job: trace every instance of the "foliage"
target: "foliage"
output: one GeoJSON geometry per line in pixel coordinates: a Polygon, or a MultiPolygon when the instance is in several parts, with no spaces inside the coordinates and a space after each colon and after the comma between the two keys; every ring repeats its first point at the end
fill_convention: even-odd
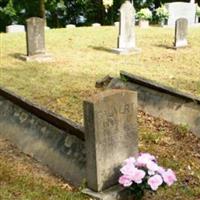
{"type": "Polygon", "coordinates": [[[137,19],[142,20],[151,20],[152,18],[152,11],[151,13],[150,9],[146,8],[142,9],[141,10],[137,12],[136,17],[137,19]]]}
{"type": "Polygon", "coordinates": [[[163,4],[162,6],[156,9],[156,16],[157,16],[159,21],[162,21],[168,19],[169,15],[169,13],[165,6],[163,4]]]}
{"type": "Polygon", "coordinates": [[[173,185],[175,181],[177,181],[176,177],[174,173],[171,169],[165,169],[157,164],[156,158],[150,154],[148,153],[141,153],[137,158],[131,157],[125,161],[123,167],[119,170],[122,174],[119,179],[119,183],[127,190],[132,194],[133,194],[135,199],[137,200],[141,200],[143,198],[145,189],[146,190],[151,190],[155,192],[160,186],[164,186],[168,185],[169,186],[173,185]]]}
{"type": "Polygon", "coordinates": [[[200,8],[197,4],[196,10],[196,14],[199,18],[200,16],[200,8]]]}

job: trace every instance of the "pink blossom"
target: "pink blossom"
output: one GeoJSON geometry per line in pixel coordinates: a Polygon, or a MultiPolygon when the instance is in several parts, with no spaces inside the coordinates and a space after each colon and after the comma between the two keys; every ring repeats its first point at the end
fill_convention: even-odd
{"type": "Polygon", "coordinates": [[[135,168],[135,166],[131,164],[126,164],[126,165],[122,167],[120,171],[121,171],[122,174],[128,177],[133,181],[136,183],[138,183],[138,184],[142,182],[142,180],[145,176],[146,172],[145,174],[145,171],[135,168]]]}
{"type": "Polygon", "coordinates": [[[120,169],[120,170],[123,175],[132,176],[134,176],[135,172],[135,166],[129,163],[125,165],[120,169]]]}
{"type": "Polygon", "coordinates": [[[126,164],[133,164],[134,165],[136,161],[134,157],[131,157],[127,159],[123,162],[126,164]]]}
{"type": "Polygon", "coordinates": [[[162,172],[162,176],[163,178],[165,183],[169,186],[170,186],[176,181],[177,181],[175,173],[170,169],[168,169],[168,170],[163,173],[162,172]]]}
{"type": "Polygon", "coordinates": [[[148,183],[150,186],[152,190],[156,191],[161,184],[162,186],[163,181],[161,176],[157,174],[158,175],[155,175],[151,177],[148,179],[148,183]]]}
{"type": "Polygon", "coordinates": [[[148,153],[142,153],[137,159],[136,166],[141,167],[146,167],[147,163],[150,161],[155,161],[156,160],[155,157],[148,153]]]}
{"type": "Polygon", "coordinates": [[[167,171],[162,167],[159,166],[157,172],[161,175],[167,171]]]}
{"type": "Polygon", "coordinates": [[[147,162],[146,166],[148,170],[155,172],[156,171],[159,169],[159,166],[157,165],[158,164],[153,161],[148,161],[150,162],[147,162]]]}
{"type": "Polygon", "coordinates": [[[128,187],[132,185],[132,182],[129,176],[124,175],[119,178],[119,183],[125,187],[128,187]]]}
{"type": "Polygon", "coordinates": [[[146,174],[145,171],[137,169],[136,167],[135,169],[135,173],[133,177],[131,177],[134,182],[138,184],[142,183],[142,179],[144,178],[146,174]]]}

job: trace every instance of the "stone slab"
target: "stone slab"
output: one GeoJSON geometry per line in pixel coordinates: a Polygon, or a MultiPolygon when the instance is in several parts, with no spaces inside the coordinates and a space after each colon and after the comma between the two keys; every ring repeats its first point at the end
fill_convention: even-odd
{"type": "Polygon", "coordinates": [[[101,192],[95,192],[87,188],[83,190],[82,189],[82,193],[83,193],[89,196],[93,199],[98,200],[128,200],[128,196],[127,192],[125,192],[119,185],[115,185],[117,186],[112,187],[105,191],[101,192]]]}
{"type": "Polygon", "coordinates": [[[85,144],[84,140],[80,139],[76,134],[70,134],[74,131],[67,126],[72,126],[69,124],[63,125],[64,121],[63,122],[59,116],[56,122],[56,116],[51,115],[51,114],[25,102],[9,93],[1,90],[0,93],[0,136],[5,138],[9,140],[14,144],[22,151],[27,154],[33,157],[37,160],[46,165],[55,173],[63,177],[64,179],[77,186],[80,186],[86,177],[86,165],[85,144]],[[55,123],[50,123],[51,120],[55,120],[55,123]],[[31,109],[34,112],[30,112],[31,109]],[[37,114],[33,114],[35,111],[37,114]]]}
{"type": "Polygon", "coordinates": [[[26,23],[27,28],[26,35],[27,53],[27,56],[32,56],[40,54],[45,54],[45,20],[41,18],[36,17],[32,17],[32,18],[27,19],[26,23]]]}
{"type": "Polygon", "coordinates": [[[191,25],[195,24],[196,6],[197,5],[192,3],[186,2],[174,2],[165,4],[165,5],[169,13],[169,17],[167,21],[167,25],[169,26],[173,26],[174,28],[176,20],[180,18],[186,18],[188,20],[188,24],[191,25]]]}
{"type": "Polygon", "coordinates": [[[180,18],[176,20],[175,31],[174,47],[175,48],[182,48],[188,46],[187,38],[188,28],[188,20],[185,18],[180,18]]]}
{"type": "Polygon", "coordinates": [[[84,119],[86,139],[87,165],[87,187],[97,192],[105,190],[114,185],[118,183],[118,179],[120,174],[119,170],[124,160],[131,156],[136,156],[138,151],[137,119],[137,93],[126,90],[110,90],[96,95],[84,102],[84,119]]]}
{"type": "Polygon", "coordinates": [[[124,81],[120,79],[113,79],[107,88],[128,89],[138,92],[138,104],[140,109],[149,114],[153,116],[158,117],[177,125],[183,124],[188,126],[196,136],[200,137],[200,98],[186,93],[181,92],[173,88],[167,87],[158,83],[123,71],[120,72],[121,76],[124,81]]]}
{"type": "Polygon", "coordinates": [[[37,62],[41,63],[46,62],[50,62],[54,61],[54,58],[52,54],[49,54],[45,53],[43,54],[39,54],[31,56],[21,56],[22,59],[28,62],[37,62]]]}
{"type": "Polygon", "coordinates": [[[9,33],[23,32],[25,32],[25,26],[23,25],[10,25],[6,27],[6,32],[9,33]]]}
{"type": "Polygon", "coordinates": [[[125,55],[136,54],[141,53],[141,49],[137,48],[131,49],[114,48],[112,49],[113,53],[120,55],[125,55]]]}

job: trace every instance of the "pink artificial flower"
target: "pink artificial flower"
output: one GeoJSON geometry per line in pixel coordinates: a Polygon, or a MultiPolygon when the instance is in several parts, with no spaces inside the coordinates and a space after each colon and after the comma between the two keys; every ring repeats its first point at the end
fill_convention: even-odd
{"type": "Polygon", "coordinates": [[[135,168],[135,173],[133,177],[131,177],[134,182],[138,184],[142,183],[142,179],[144,178],[146,174],[145,171],[135,168]]]}
{"type": "Polygon", "coordinates": [[[121,173],[127,177],[131,178],[129,179],[131,180],[138,184],[141,183],[143,178],[144,178],[146,173],[145,172],[145,171],[135,168],[135,166],[131,164],[127,164],[120,169],[121,173]]]}
{"type": "Polygon", "coordinates": [[[169,186],[171,186],[176,180],[177,182],[177,179],[175,173],[170,169],[168,169],[168,170],[163,173],[162,172],[162,176],[163,178],[165,183],[169,186]]]}
{"type": "Polygon", "coordinates": [[[161,175],[167,171],[162,167],[159,166],[157,172],[161,175]]]}
{"type": "Polygon", "coordinates": [[[136,166],[141,167],[146,167],[147,163],[150,161],[156,161],[155,157],[148,153],[144,153],[140,154],[141,155],[137,158],[136,165],[136,166]]]}
{"type": "Polygon", "coordinates": [[[133,164],[134,165],[136,161],[137,160],[133,157],[131,157],[127,159],[124,161],[124,164],[133,164]]]}
{"type": "Polygon", "coordinates": [[[156,171],[159,169],[159,166],[157,165],[158,164],[153,161],[148,161],[150,162],[147,162],[146,166],[148,170],[155,172],[156,171]]]}
{"type": "Polygon", "coordinates": [[[121,176],[119,179],[119,183],[125,187],[128,187],[132,185],[132,181],[131,181],[130,177],[129,177],[125,175],[121,176]]]}
{"type": "Polygon", "coordinates": [[[126,175],[130,177],[134,176],[135,172],[135,166],[129,163],[125,165],[120,169],[120,170],[123,175],[126,175]]]}
{"type": "Polygon", "coordinates": [[[148,183],[150,186],[152,190],[156,191],[161,184],[162,186],[163,181],[162,177],[159,175],[157,174],[153,176],[148,179],[148,183]]]}

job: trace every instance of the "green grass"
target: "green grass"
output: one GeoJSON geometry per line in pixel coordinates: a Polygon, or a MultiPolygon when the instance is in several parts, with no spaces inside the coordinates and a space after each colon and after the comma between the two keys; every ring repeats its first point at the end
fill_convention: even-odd
{"type": "Polygon", "coordinates": [[[136,55],[122,56],[116,55],[110,52],[110,49],[116,47],[118,30],[114,27],[102,27],[100,28],[89,27],[70,29],[62,29],[46,31],[46,47],[49,52],[54,54],[56,62],[43,64],[33,63],[27,63],[19,59],[19,54],[26,54],[25,36],[23,33],[13,34],[1,34],[0,63],[0,84],[31,100],[48,107],[48,108],[76,121],[82,122],[82,100],[97,91],[94,87],[96,80],[108,74],[115,76],[119,76],[119,71],[124,70],[156,81],[196,95],[200,95],[200,82],[199,78],[200,74],[200,56],[199,52],[200,40],[200,28],[194,28],[189,30],[189,47],[184,49],[176,50],[171,49],[173,42],[174,33],[173,29],[169,29],[154,27],[147,29],[142,29],[136,28],[137,46],[142,49],[141,53],[136,55]]]}
{"type": "MultiPolygon", "coordinates": [[[[137,46],[142,49],[141,54],[122,56],[116,55],[110,52],[110,48],[115,48],[117,43],[117,29],[113,27],[106,27],[96,28],[87,27],[83,28],[51,30],[46,32],[46,44],[48,51],[54,54],[55,58],[55,63],[26,63],[19,59],[19,55],[26,53],[25,38],[25,34],[0,34],[0,85],[9,89],[68,118],[81,123],[83,118],[82,111],[82,103],[84,99],[93,94],[99,92],[94,86],[96,80],[108,74],[115,76],[119,76],[119,71],[124,70],[156,81],[176,88],[180,90],[200,96],[200,56],[199,52],[200,42],[200,28],[194,28],[189,30],[189,45],[186,49],[176,50],[171,49],[173,41],[174,33],[173,29],[166,29],[155,27],[146,30],[142,29],[136,28],[137,46]]],[[[152,118],[141,113],[139,113],[138,119],[139,123],[140,147],[140,151],[149,152],[157,156],[160,163],[164,166],[171,168],[176,171],[178,180],[175,186],[163,189],[156,194],[147,195],[145,199],[158,200],[162,199],[167,200],[175,199],[178,200],[200,200],[200,157],[199,146],[200,140],[188,133],[186,126],[175,127],[161,120],[152,118]]],[[[45,180],[38,178],[34,178],[37,172],[31,173],[28,171],[24,173],[16,173],[16,167],[8,157],[0,157],[0,176],[4,174],[0,180],[0,199],[15,199],[19,200],[28,199],[50,199],[61,200],[67,198],[82,200],[83,197],[77,192],[73,193],[62,189],[56,183],[49,185],[45,180]]]]}
{"type": "Polygon", "coordinates": [[[11,145],[7,141],[0,139],[0,200],[88,200],[79,190],[75,190],[71,188],[66,184],[60,178],[53,175],[51,173],[47,168],[41,165],[29,157],[20,152],[20,151],[11,145]]]}

